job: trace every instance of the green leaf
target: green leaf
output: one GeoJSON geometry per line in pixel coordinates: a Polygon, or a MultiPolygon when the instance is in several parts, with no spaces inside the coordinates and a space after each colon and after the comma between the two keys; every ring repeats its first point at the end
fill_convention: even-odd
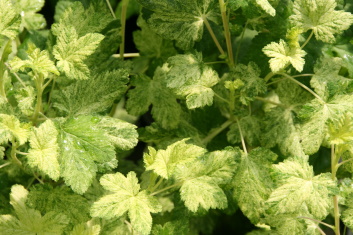
{"type": "Polygon", "coordinates": [[[34,1],[28,0],[15,0],[17,1],[12,1],[15,9],[16,9],[17,13],[21,15],[22,19],[22,25],[29,30],[36,30],[44,28],[46,26],[46,22],[44,17],[42,14],[36,13],[42,9],[45,3],[45,0],[38,0],[34,1]]]}
{"type": "Polygon", "coordinates": [[[249,62],[247,66],[242,64],[238,64],[235,69],[230,75],[234,82],[240,81],[244,84],[235,89],[239,89],[240,95],[240,101],[245,105],[249,105],[251,101],[253,101],[255,97],[266,92],[267,90],[266,81],[265,83],[264,79],[260,78],[260,74],[261,72],[258,66],[253,62],[249,62]]]}
{"type": "Polygon", "coordinates": [[[138,141],[138,134],[136,130],[137,127],[134,125],[124,121],[106,116],[107,117],[102,117],[101,121],[98,123],[98,127],[106,132],[104,133],[115,147],[121,150],[129,150],[136,146],[138,141]]]}
{"type": "Polygon", "coordinates": [[[336,183],[331,178],[331,173],[326,173],[315,176],[312,168],[308,163],[308,157],[293,157],[273,166],[273,171],[272,175],[274,180],[276,181],[277,187],[271,194],[267,202],[269,213],[276,215],[286,213],[294,213],[299,216],[308,211],[315,219],[324,219],[328,214],[332,208],[332,196],[338,194],[338,189],[336,183]]]}
{"type": "Polygon", "coordinates": [[[0,12],[0,35],[6,36],[7,37],[11,39],[13,39],[17,36],[21,22],[20,15],[16,13],[16,12],[12,5],[10,0],[0,0],[0,9],[7,9],[0,12]]]}
{"type": "Polygon", "coordinates": [[[168,146],[166,150],[160,150],[156,151],[153,147],[149,147],[149,153],[144,154],[144,159],[146,170],[153,170],[157,174],[168,180],[173,173],[177,165],[186,163],[192,161],[198,157],[203,155],[207,151],[202,148],[195,145],[186,143],[187,139],[182,140],[168,146]]]}
{"type": "Polygon", "coordinates": [[[284,109],[281,107],[276,107],[266,114],[265,119],[265,123],[263,131],[262,139],[262,143],[264,147],[272,148],[278,145],[281,152],[285,156],[304,156],[305,154],[302,146],[300,141],[301,141],[300,131],[295,122],[295,118],[294,114],[291,109],[284,109]]]}
{"type": "Polygon", "coordinates": [[[78,116],[80,117],[70,118],[63,122],[57,121],[56,127],[59,132],[59,136],[58,140],[60,151],[60,155],[59,159],[61,176],[64,178],[66,184],[70,186],[76,193],[83,194],[91,184],[93,179],[96,175],[98,168],[97,164],[101,164],[113,162],[112,168],[117,166],[116,165],[115,153],[114,148],[105,132],[97,127],[97,125],[101,120],[100,118],[92,116],[78,116]]]}
{"type": "Polygon", "coordinates": [[[177,221],[172,221],[166,222],[163,226],[159,224],[154,226],[153,227],[152,231],[152,235],[165,235],[176,234],[185,235],[188,233],[189,227],[185,224],[183,220],[175,220],[177,221]]]}
{"type": "Polygon", "coordinates": [[[351,115],[347,113],[346,113],[340,116],[339,119],[335,119],[331,120],[328,124],[328,132],[329,138],[328,140],[330,144],[338,145],[343,144],[349,144],[349,142],[353,141],[353,122],[351,115]]]}
{"type": "Polygon", "coordinates": [[[321,97],[325,99],[330,99],[335,95],[344,94],[348,92],[352,89],[353,85],[353,80],[344,77],[339,75],[339,72],[343,64],[342,58],[327,58],[322,61],[315,66],[314,69],[315,74],[310,81],[310,85],[314,88],[315,92],[321,97]]]}
{"type": "MultiPolygon", "coordinates": [[[[353,201],[353,195],[351,192],[346,198],[346,204],[348,207],[343,212],[341,217],[344,224],[351,229],[353,228],[353,209],[351,205],[352,205],[353,201]]],[[[350,185],[349,187],[351,187],[350,185]]]]}
{"type": "Polygon", "coordinates": [[[48,77],[49,73],[52,73],[58,75],[60,74],[56,67],[55,68],[54,61],[50,60],[48,51],[44,50],[42,51],[38,48],[32,47],[31,46],[27,52],[28,55],[28,59],[22,61],[19,57],[15,57],[12,61],[10,61],[11,68],[16,72],[20,70],[22,71],[26,68],[31,68],[34,73],[38,73],[43,74],[44,78],[48,77]]]}
{"type": "Polygon", "coordinates": [[[61,88],[53,92],[53,106],[66,116],[75,116],[98,113],[106,111],[108,108],[112,107],[114,100],[121,98],[127,89],[126,84],[128,81],[128,74],[124,69],[101,73],[92,77],[88,80],[80,81],[76,81],[72,84],[66,87],[61,88]]]}
{"type": "Polygon", "coordinates": [[[331,43],[335,41],[334,34],[340,33],[344,30],[348,29],[353,22],[353,17],[351,13],[347,12],[339,11],[335,10],[337,4],[335,0],[295,0],[294,3],[293,10],[294,14],[290,18],[291,23],[295,26],[304,30],[304,32],[310,29],[314,32],[316,39],[325,42],[331,43]]]}
{"type": "Polygon", "coordinates": [[[149,234],[152,226],[152,218],[150,214],[160,212],[162,208],[157,199],[147,194],[146,191],[140,191],[140,185],[138,184],[138,180],[134,172],[129,172],[126,177],[119,172],[115,174],[107,174],[101,177],[100,181],[102,186],[111,193],[103,197],[93,204],[91,211],[91,215],[94,217],[99,217],[109,219],[115,217],[120,217],[127,212],[134,230],[142,234],[149,234]]]}
{"type": "Polygon", "coordinates": [[[227,198],[225,193],[222,188],[222,186],[230,182],[235,171],[235,156],[237,153],[234,149],[229,148],[224,150],[211,152],[200,157],[191,162],[182,163],[178,164],[177,168],[174,175],[175,178],[182,183],[180,190],[181,199],[185,202],[185,206],[192,212],[197,212],[199,208],[206,210],[220,208],[218,209],[223,209],[227,208],[227,198]]]}
{"type": "Polygon", "coordinates": [[[49,119],[41,124],[38,128],[34,127],[30,134],[29,140],[31,148],[29,149],[27,157],[28,163],[31,167],[37,167],[41,171],[46,174],[52,179],[56,181],[60,178],[60,168],[58,160],[59,151],[59,147],[57,142],[57,138],[58,132],[53,122],[49,119]]]}
{"type": "Polygon", "coordinates": [[[211,87],[218,83],[219,79],[217,72],[202,62],[201,54],[196,55],[188,54],[181,54],[169,58],[162,68],[156,71],[155,76],[163,77],[166,83],[168,88],[171,88],[173,92],[177,95],[185,97],[187,106],[190,109],[201,107],[208,105],[212,105],[214,92],[211,87]]]}
{"type": "Polygon", "coordinates": [[[21,145],[28,141],[27,140],[29,136],[29,128],[28,124],[22,123],[14,116],[5,114],[0,114],[0,143],[5,143],[9,141],[13,143],[16,141],[21,145]]]}
{"type": "MultiPolygon", "coordinates": [[[[259,144],[260,136],[261,132],[260,127],[260,120],[255,116],[246,116],[238,120],[242,131],[243,136],[247,144],[251,146],[258,146],[259,144]]],[[[231,144],[240,143],[241,143],[241,138],[238,125],[237,123],[231,125],[228,132],[227,133],[227,139],[231,144]]]]}
{"type": "Polygon", "coordinates": [[[179,104],[170,89],[163,85],[161,79],[155,76],[153,80],[152,80],[146,76],[139,76],[131,83],[136,87],[128,92],[129,99],[127,101],[126,107],[129,113],[136,116],[141,115],[147,112],[152,103],[152,110],[151,110],[153,118],[165,129],[172,129],[177,127],[179,123],[182,110],[179,104]]]}
{"type": "Polygon", "coordinates": [[[297,71],[301,72],[305,63],[305,61],[303,57],[307,54],[306,53],[305,51],[299,48],[295,47],[289,47],[287,43],[283,40],[281,38],[279,43],[273,42],[272,42],[263,48],[263,52],[269,57],[273,57],[269,61],[272,72],[277,72],[285,68],[288,64],[292,64],[292,65],[297,71]]]}
{"type": "Polygon", "coordinates": [[[276,11],[273,7],[268,1],[269,0],[256,0],[256,3],[267,13],[272,16],[275,16],[276,15],[276,11]]]}
{"type": "Polygon", "coordinates": [[[26,203],[28,192],[22,185],[15,185],[11,187],[10,202],[14,209],[17,217],[10,215],[0,215],[0,231],[5,234],[12,235],[16,235],[20,234],[27,235],[44,235],[49,234],[58,235],[62,234],[64,229],[67,225],[69,221],[65,216],[59,213],[49,211],[43,217],[39,211],[33,209],[27,208],[26,203]]]}
{"type": "Polygon", "coordinates": [[[67,27],[73,27],[79,38],[87,34],[92,33],[101,33],[114,18],[109,11],[107,6],[105,2],[99,1],[94,1],[85,9],[81,2],[75,1],[76,2],[63,1],[59,1],[60,8],[66,8],[61,10],[62,12],[59,14],[56,13],[56,19],[57,23],[52,26],[52,30],[56,32],[60,32],[67,27]]]}
{"type": "Polygon", "coordinates": [[[270,168],[272,163],[278,156],[271,151],[264,148],[255,148],[248,154],[243,153],[238,157],[240,161],[238,168],[235,174],[234,179],[232,184],[234,188],[234,197],[237,201],[239,206],[242,211],[253,223],[257,223],[264,214],[265,207],[264,209],[265,202],[270,195],[273,187],[273,182],[270,177],[270,168]]]}
{"type": "Polygon", "coordinates": [[[33,115],[35,102],[36,100],[36,94],[35,89],[31,86],[25,86],[27,87],[22,87],[15,90],[15,95],[14,95],[18,104],[18,107],[23,114],[29,117],[33,115]]]}
{"type": "Polygon", "coordinates": [[[143,30],[134,31],[133,36],[134,42],[141,56],[145,56],[149,58],[161,58],[166,59],[171,56],[177,54],[177,52],[173,45],[172,41],[166,40],[159,36],[150,29],[146,23],[142,18],[138,18],[138,26],[143,30]]]}
{"type": "Polygon", "coordinates": [[[70,231],[69,235],[99,235],[101,230],[100,225],[94,225],[91,223],[82,223],[75,225],[75,226],[71,232],[70,231]]]}
{"type": "Polygon", "coordinates": [[[100,34],[96,33],[89,33],[81,37],[80,38],[74,27],[70,26],[66,26],[62,31],[52,31],[57,37],[57,42],[53,49],[53,54],[58,61],[57,64],[58,69],[66,75],[70,79],[85,80],[90,78],[90,70],[84,62],[85,59],[95,51],[99,43],[103,40],[104,36],[100,34]]]}
{"type": "Polygon", "coordinates": [[[195,41],[200,41],[203,35],[204,23],[204,18],[207,18],[208,20],[217,21],[214,11],[215,7],[215,2],[211,0],[190,1],[186,3],[182,0],[169,1],[167,0],[137,0],[143,7],[142,15],[152,30],[153,30],[164,38],[172,40],[176,40],[176,45],[182,49],[187,50],[194,46],[195,41]]]}
{"type": "Polygon", "coordinates": [[[27,203],[30,207],[38,210],[42,213],[46,213],[48,211],[54,211],[60,213],[64,215],[70,219],[70,224],[77,224],[85,222],[90,219],[89,210],[91,203],[84,197],[72,192],[68,187],[57,187],[53,188],[50,184],[37,184],[32,187],[29,195],[27,203]]]}
{"type": "Polygon", "coordinates": [[[300,126],[301,143],[303,147],[305,153],[309,155],[316,153],[321,145],[326,135],[328,130],[327,125],[327,121],[332,118],[336,118],[338,114],[342,114],[346,112],[353,112],[353,96],[349,95],[338,95],[324,104],[321,103],[316,99],[309,103],[303,106],[303,107],[299,114],[300,117],[304,117],[307,119],[300,126]]]}

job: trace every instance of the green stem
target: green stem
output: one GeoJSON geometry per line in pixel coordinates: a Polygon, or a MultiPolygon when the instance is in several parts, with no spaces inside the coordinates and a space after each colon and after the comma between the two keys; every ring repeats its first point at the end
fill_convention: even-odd
{"type": "Polygon", "coordinates": [[[7,166],[11,164],[11,162],[6,162],[8,163],[5,163],[1,165],[0,164],[0,169],[7,166]]]}
{"type": "Polygon", "coordinates": [[[10,154],[12,159],[22,168],[23,168],[22,166],[22,162],[18,159],[16,155],[17,149],[19,146],[19,144],[15,141],[12,142],[12,147],[11,152],[10,154]]]}
{"type": "Polygon", "coordinates": [[[176,183],[167,187],[157,191],[150,194],[150,196],[153,196],[165,191],[166,191],[172,188],[180,186],[182,183],[183,182],[179,182],[177,183],[176,183]]]}
{"type": "Polygon", "coordinates": [[[224,1],[225,0],[219,0],[219,2],[221,13],[223,25],[227,48],[228,56],[230,64],[230,67],[234,67],[234,60],[232,47],[231,38],[229,27],[229,23],[226,10],[226,5],[224,1]]]}
{"type": "Polygon", "coordinates": [[[276,76],[276,73],[270,72],[265,76],[264,81],[266,82],[270,80],[275,74],[276,76]]]}
{"type": "Polygon", "coordinates": [[[225,99],[216,93],[214,92],[215,97],[216,97],[224,102],[227,102],[225,103],[229,104],[229,101],[225,99]]]}
{"type": "Polygon", "coordinates": [[[121,33],[122,41],[120,45],[120,57],[123,61],[124,58],[125,44],[125,37],[126,21],[126,17],[127,9],[129,1],[130,0],[124,0],[122,1],[121,18],[121,33]]]}
{"type": "MultiPolygon", "coordinates": [[[[26,87],[25,83],[23,81],[18,75],[16,72],[12,72],[13,74],[23,87],[26,87]]],[[[7,68],[11,71],[12,70],[9,64],[8,63],[4,63],[7,68]]]]}
{"type": "Polygon", "coordinates": [[[222,124],[219,128],[212,130],[202,141],[203,144],[206,145],[216,136],[231,125],[231,124],[235,122],[234,121],[230,119],[228,120],[222,124]]]}
{"type": "Polygon", "coordinates": [[[154,192],[160,185],[163,181],[163,178],[160,178],[156,184],[155,184],[151,190],[151,192],[154,192]]]}
{"type": "Polygon", "coordinates": [[[214,32],[211,27],[208,21],[206,16],[202,16],[202,18],[206,26],[206,27],[218,49],[221,54],[221,55],[225,55],[225,53],[219,42],[214,33],[214,32]]]}
{"type": "Polygon", "coordinates": [[[237,48],[236,53],[235,60],[235,64],[237,64],[238,63],[238,59],[241,45],[245,34],[246,28],[247,30],[248,21],[246,21],[246,23],[242,32],[237,48]]]}
{"type": "MultiPolygon", "coordinates": [[[[338,196],[336,195],[334,196],[333,196],[334,214],[335,228],[334,226],[335,235],[340,235],[340,217],[338,201],[338,196]]],[[[335,149],[335,147],[332,143],[331,150],[331,172],[332,180],[336,181],[336,175],[338,167],[337,168],[339,157],[336,156],[335,149]]]]}
{"type": "Polygon", "coordinates": [[[4,83],[5,77],[4,79],[5,74],[5,70],[3,65],[0,60],[0,77],[1,75],[0,80],[0,96],[1,96],[7,100],[5,88],[5,81],[4,83]]]}
{"type": "Polygon", "coordinates": [[[238,118],[237,121],[236,119],[237,123],[241,139],[241,141],[244,153],[247,155],[248,153],[245,142],[243,135],[242,129],[239,123],[239,122],[238,118]]]}
{"type": "Polygon", "coordinates": [[[313,91],[308,87],[295,79],[291,76],[287,74],[283,73],[280,73],[280,75],[284,76],[300,86],[306,90],[310,93],[322,103],[323,103],[324,105],[325,101],[313,91]]]}
{"type": "Polygon", "coordinates": [[[346,160],[341,162],[338,164],[337,165],[337,169],[342,165],[353,160],[353,158],[346,160]]]}
{"type": "Polygon", "coordinates": [[[292,76],[293,78],[300,77],[314,76],[316,74],[299,74],[301,75],[296,75],[292,76]]]}
{"type": "Polygon", "coordinates": [[[222,61],[215,61],[213,62],[205,62],[204,64],[208,65],[215,64],[222,64],[223,62],[223,64],[228,62],[222,61]]]}
{"type": "Polygon", "coordinates": [[[310,220],[321,224],[329,228],[334,229],[334,226],[318,220],[311,218],[303,216],[298,217],[296,218],[301,218],[310,220]]]}
{"type": "Polygon", "coordinates": [[[106,2],[111,13],[114,19],[116,19],[116,17],[111,5],[109,0],[106,0],[106,2]]]}
{"type": "Polygon", "coordinates": [[[312,37],[314,33],[314,31],[312,30],[309,36],[306,40],[301,47],[301,49],[305,47],[312,37]]]}
{"type": "Polygon", "coordinates": [[[42,102],[43,86],[44,78],[42,74],[35,74],[35,78],[37,93],[37,100],[34,112],[32,118],[32,123],[34,126],[36,125],[39,114],[41,112],[42,106],[42,102]]]}

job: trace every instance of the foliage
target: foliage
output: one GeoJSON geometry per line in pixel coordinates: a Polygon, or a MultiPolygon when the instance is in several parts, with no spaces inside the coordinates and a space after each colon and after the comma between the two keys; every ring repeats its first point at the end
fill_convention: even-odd
{"type": "Polygon", "coordinates": [[[81,234],[231,234],[328,234],[332,230],[338,235],[346,228],[353,229],[353,191],[352,187],[353,159],[353,6],[351,1],[321,0],[114,0],[107,1],[95,0],[0,0],[0,121],[0,234],[81,234]],[[125,53],[126,33],[131,33],[137,53],[125,53]],[[241,230],[223,231],[233,224],[243,225],[245,217],[250,228],[241,230]],[[134,31],[125,23],[129,16],[139,28],[134,31]],[[54,15],[43,15],[48,6],[55,10],[54,15]]]}

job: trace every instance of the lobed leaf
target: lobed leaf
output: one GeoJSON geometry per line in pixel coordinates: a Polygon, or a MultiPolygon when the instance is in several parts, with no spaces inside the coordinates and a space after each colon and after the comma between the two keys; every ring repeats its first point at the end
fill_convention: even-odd
{"type": "Polygon", "coordinates": [[[60,168],[58,160],[59,154],[59,147],[57,141],[58,132],[53,122],[49,119],[41,124],[38,128],[34,127],[30,133],[29,140],[31,148],[29,149],[27,157],[28,163],[31,167],[37,167],[41,171],[46,174],[52,179],[56,181],[60,178],[60,168]]]}
{"type": "Polygon", "coordinates": [[[325,173],[315,176],[312,167],[308,165],[308,157],[294,157],[284,161],[284,162],[273,166],[273,171],[272,175],[278,186],[271,194],[266,203],[267,203],[270,213],[276,215],[286,213],[294,213],[300,216],[303,213],[307,213],[306,210],[313,215],[315,219],[324,219],[330,211],[332,206],[332,196],[339,193],[335,182],[331,179],[331,175],[329,173],[325,173]]]}
{"type": "Polygon", "coordinates": [[[285,41],[281,39],[279,43],[273,42],[272,42],[263,48],[263,52],[269,57],[273,57],[269,61],[272,72],[277,72],[285,68],[288,64],[292,64],[292,65],[297,71],[301,72],[305,63],[305,61],[303,57],[307,54],[306,53],[305,51],[298,48],[289,47],[285,41]]]}
{"type": "Polygon", "coordinates": [[[29,127],[28,125],[24,123],[20,123],[16,116],[4,114],[0,114],[0,143],[5,143],[9,141],[13,143],[13,142],[17,141],[21,145],[28,141],[27,140],[29,136],[29,127]]]}
{"type": "Polygon", "coordinates": [[[26,203],[28,192],[22,185],[15,185],[11,187],[10,202],[14,209],[16,214],[16,217],[12,215],[0,215],[0,229],[4,234],[15,235],[21,234],[25,235],[42,235],[49,234],[58,235],[62,234],[64,229],[67,225],[69,221],[64,215],[51,211],[47,212],[43,217],[39,211],[33,209],[27,208],[26,203]]]}
{"type": "Polygon", "coordinates": [[[66,87],[61,87],[53,92],[53,106],[59,110],[63,114],[67,116],[75,116],[93,114],[103,112],[112,106],[116,99],[120,99],[126,90],[126,84],[128,81],[128,72],[122,69],[120,70],[114,70],[110,72],[106,72],[92,76],[89,80],[80,81],[76,81],[72,84],[66,87]]]}
{"type": "Polygon", "coordinates": [[[278,156],[271,151],[264,148],[257,148],[252,150],[249,154],[241,154],[240,158],[240,162],[232,183],[234,190],[234,197],[237,201],[239,206],[242,211],[253,223],[258,223],[265,212],[264,206],[266,201],[270,195],[274,185],[270,177],[270,168],[272,163],[278,156]]]}
{"type": "Polygon", "coordinates": [[[152,108],[151,112],[154,119],[164,128],[169,129],[173,129],[177,127],[179,123],[181,118],[181,114],[182,110],[175,97],[169,88],[166,87],[158,77],[154,77],[152,80],[146,76],[138,76],[133,82],[135,88],[129,91],[128,94],[129,99],[127,101],[126,107],[129,113],[133,115],[141,115],[147,112],[152,103],[152,108]]]}
{"type": "Polygon", "coordinates": [[[54,57],[58,60],[57,65],[58,69],[66,75],[70,79],[85,80],[90,78],[90,70],[84,62],[85,59],[95,51],[99,43],[103,40],[104,36],[100,34],[96,33],[89,33],[81,37],[80,38],[74,27],[68,26],[59,31],[52,31],[57,37],[57,42],[53,49],[53,53],[54,57]]]}
{"type": "Polygon", "coordinates": [[[217,72],[208,66],[203,64],[199,55],[196,56],[191,54],[183,54],[170,57],[164,65],[160,69],[156,71],[155,76],[163,78],[166,83],[167,87],[171,89],[176,95],[185,97],[187,106],[190,109],[201,107],[208,105],[212,105],[214,92],[211,87],[218,83],[219,79],[217,72]]]}
{"type": "Polygon", "coordinates": [[[19,14],[17,14],[17,13],[12,5],[10,0],[0,0],[0,9],[7,9],[0,12],[0,35],[6,36],[7,37],[11,39],[13,39],[17,36],[21,22],[21,19],[19,14]]]}
{"type": "Polygon", "coordinates": [[[144,159],[146,170],[153,170],[157,174],[166,179],[169,179],[172,175],[177,165],[182,164],[193,161],[193,160],[202,155],[206,152],[206,150],[193,144],[189,144],[185,143],[187,139],[182,140],[174,143],[168,146],[166,150],[160,150],[156,151],[154,148],[150,147],[149,152],[144,155],[144,159]]]}
{"type": "Polygon", "coordinates": [[[169,1],[167,0],[137,0],[143,7],[142,16],[153,30],[164,38],[172,40],[176,40],[176,45],[182,49],[187,50],[192,48],[195,42],[201,40],[203,34],[204,18],[211,20],[216,21],[213,11],[215,7],[214,1],[208,0],[189,1],[186,3],[182,0],[169,1]]]}
{"type": "Polygon", "coordinates": [[[66,184],[72,188],[76,193],[83,194],[89,187],[98,170],[97,164],[112,163],[110,166],[112,168],[116,167],[117,163],[114,148],[105,132],[97,127],[97,125],[102,119],[92,116],[78,116],[80,117],[70,118],[63,122],[57,121],[56,125],[59,133],[58,143],[60,150],[60,155],[59,159],[61,176],[64,178],[66,184]]]}
{"type": "Polygon", "coordinates": [[[335,41],[334,34],[340,33],[344,30],[348,29],[353,22],[353,15],[348,12],[339,11],[335,10],[337,4],[335,0],[294,0],[293,10],[294,14],[289,18],[293,25],[304,30],[304,32],[310,29],[313,30],[316,39],[324,42],[331,43],[335,41]]]}
{"type": "Polygon", "coordinates": [[[119,172],[115,174],[105,174],[100,180],[103,187],[113,193],[104,196],[93,204],[91,211],[91,215],[95,217],[107,218],[120,217],[127,212],[133,228],[138,232],[142,234],[149,234],[152,227],[152,218],[150,213],[160,212],[162,208],[157,199],[147,194],[146,191],[140,191],[140,187],[135,172],[129,172],[126,177],[119,172]]]}

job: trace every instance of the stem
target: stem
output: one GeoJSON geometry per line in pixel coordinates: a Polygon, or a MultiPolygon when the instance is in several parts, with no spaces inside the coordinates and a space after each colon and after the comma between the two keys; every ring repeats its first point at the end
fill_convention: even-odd
{"type": "MultiPolygon", "coordinates": [[[[26,87],[25,83],[23,81],[18,75],[16,72],[12,72],[16,78],[21,84],[23,87],[26,87]]],[[[11,72],[12,70],[9,64],[8,63],[4,63],[7,68],[8,68],[11,72]]]]}
{"type": "Polygon", "coordinates": [[[18,159],[16,155],[17,149],[19,146],[19,144],[15,141],[12,142],[12,147],[11,152],[10,154],[12,159],[22,168],[23,168],[22,166],[22,162],[18,159]]]}
{"type": "Polygon", "coordinates": [[[304,43],[301,47],[301,49],[305,47],[312,37],[314,33],[313,29],[311,32],[311,33],[304,43]]]}
{"type": "Polygon", "coordinates": [[[155,191],[160,185],[163,181],[163,177],[162,179],[161,177],[151,190],[151,192],[155,191]]]}
{"type": "Polygon", "coordinates": [[[112,57],[117,58],[127,58],[138,57],[141,55],[138,53],[125,53],[125,55],[124,53],[122,57],[121,54],[113,54],[112,57]]]}
{"type": "Polygon", "coordinates": [[[228,105],[229,103],[230,102],[216,93],[214,91],[214,94],[216,97],[224,102],[226,102],[228,105]]]}
{"type": "Polygon", "coordinates": [[[353,160],[353,158],[346,160],[341,162],[338,164],[337,165],[337,169],[342,165],[353,160]]]}
{"type": "Polygon", "coordinates": [[[216,136],[228,127],[234,122],[234,121],[230,119],[228,120],[222,124],[219,128],[212,130],[202,141],[203,144],[207,145],[207,143],[208,143],[216,136]]]}
{"type": "Polygon", "coordinates": [[[123,0],[122,2],[121,19],[121,33],[122,41],[120,45],[120,58],[124,59],[125,42],[125,38],[126,20],[126,16],[127,8],[129,1],[130,0],[123,0]]]}
{"type": "Polygon", "coordinates": [[[334,229],[334,226],[318,220],[311,218],[303,216],[298,217],[296,218],[301,218],[310,220],[321,224],[329,228],[334,229]]]}
{"type": "Polygon", "coordinates": [[[222,18],[223,25],[226,42],[228,55],[229,60],[230,64],[230,67],[234,67],[234,60],[232,47],[231,38],[229,27],[229,23],[226,10],[226,5],[224,1],[225,0],[219,0],[219,2],[222,18]]]}
{"type": "Polygon", "coordinates": [[[246,28],[247,30],[248,21],[246,21],[246,23],[242,32],[237,48],[236,53],[235,60],[235,64],[239,63],[238,62],[238,59],[241,45],[243,40],[243,38],[245,34],[246,28]]]}
{"type": "Polygon", "coordinates": [[[32,121],[33,125],[35,126],[40,112],[42,108],[42,102],[43,86],[43,81],[44,79],[42,74],[35,74],[36,87],[37,91],[37,100],[34,113],[33,112],[32,121]]]}
{"type": "Polygon", "coordinates": [[[292,76],[293,78],[300,77],[313,76],[316,74],[299,74],[301,75],[296,75],[292,76]]]}
{"type": "Polygon", "coordinates": [[[224,61],[215,61],[213,62],[205,62],[204,64],[208,65],[215,64],[228,63],[224,61]]]}
{"type": "Polygon", "coordinates": [[[0,164],[0,169],[7,166],[11,164],[11,162],[6,162],[8,163],[5,163],[1,165],[0,164]]]}
{"type": "Polygon", "coordinates": [[[111,13],[114,19],[116,19],[116,17],[111,5],[109,1],[110,0],[106,0],[106,2],[111,13]]]}
{"type": "Polygon", "coordinates": [[[239,123],[239,121],[237,118],[237,123],[240,135],[243,148],[244,153],[247,155],[248,153],[245,142],[242,131],[241,127],[239,123]]]}
{"type": "MultiPolygon", "coordinates": [[[[335,228],[334,226],[335,235],[340,235],[340,215],[339,211],[338,198],[336,194],[334,197],[333,195],[334,212],[335,228]]],[[[337,167],[339,158],[338,159],[335,153],[335,147],[332,143],[331,150],[331,168],[332,180],[336,180],[337,167]]]]}
{"type": "Polygon", "coordinates": [[[264,79],[266,83],[269,79],[270,81],[270,77],[271,78],[275,75],[277,75],[275,73],[271,72],[267,74],[264,79]]]}
{"type": "Polygon", "coordinates": [[[51,100],[53,91],[56,83],[56,79],[54,77],[53,84],[49,93],[48,102],[48,106],[49,108],[48,109],[52,108],[51,107],[51,100]]]}
{"type": "Polygon", "coordinates": [[[202,18],[210,34],[218,49],[221,54],[221,55],[225,55],[225,53],[219,42],[214,33],[214,32],[211,27],[207,19],[208,18],[203,15],[202,18]]]}
{"type": "Polygon", "coordinates": [[[316,98],[322,103],[325,103],[325,101],[313,91],[308,87],[295,79],[291,76],[287,74],[283,73],[280,73],[280,75],[282,75],[286,77],[303,88],[313,95],[316,98]]]}
{"type": "Polygon", "coordinates": [[[157,191],[150,194],[150,196],[153,196],[165,191],[170,189],[174,187],[180,186],[182,183],[183,182],[179,182],[175,184],[174,184],[162,189],[157,191]]]}

